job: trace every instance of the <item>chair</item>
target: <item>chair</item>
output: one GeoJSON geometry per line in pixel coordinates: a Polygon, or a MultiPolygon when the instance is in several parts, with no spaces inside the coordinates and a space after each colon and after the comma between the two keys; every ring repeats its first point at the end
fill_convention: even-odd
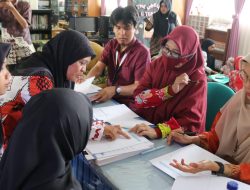
{"type": "Polygon", "coordinates": [[[208,86],[207,103],[206,125],[206,131],[209,131],[216,115],[219,111],[220,109],[235,93],[231,88],[225,85],[215,82],[208,82],[208,86]]]}

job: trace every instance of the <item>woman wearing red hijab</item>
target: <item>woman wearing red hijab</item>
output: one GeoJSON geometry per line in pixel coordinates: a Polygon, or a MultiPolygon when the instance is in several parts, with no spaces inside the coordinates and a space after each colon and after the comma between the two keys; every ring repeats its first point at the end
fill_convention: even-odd
{"type": "Polygon", "coordinates": [[[134,111],[147,120],[157,125],[157,128],[152,128],[144,124],[136,125],[134,128],[130,129],[139,135],[144,135],[153,138],[163,138],[170,134],[171,130],[176,130],[182,132],[194,132],[199,133],[204,131],[207,99],[207,89],[206,76],[204,70],[204,63],[197,33],[190,26],[178,26],[170,34],[163,39],[162,55],[150,64],[134,93],[135,97],[135,105],[134,111]]]}

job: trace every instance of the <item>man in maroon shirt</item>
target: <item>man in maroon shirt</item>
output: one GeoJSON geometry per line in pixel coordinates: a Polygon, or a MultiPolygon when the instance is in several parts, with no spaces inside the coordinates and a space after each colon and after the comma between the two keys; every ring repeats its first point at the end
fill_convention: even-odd
{"type": "Polygon", "coordinates": [[[137,86],[139,81],[143,74],[147,64],[150,62],[150,55],[148,49],[140,42],[135,38],[136,25],[138,17],[137,12],[135,8],[131,6],[124,7],[126,8],[119,7],[112,12],[110,19],[115,34],[115,38],[111,40],[107,43],[105,47],[102,55],[100,59],[94,67],[89,71],[87,78],[94,76],[100,76],[103,72],[106,66],[108,70],[108,86],[95,95],[91,97],[92,100],[98,102],[103,102],[113,98],[119,102],[128,105],[133,101],[133,92],[137,86]]]}
{"type": "Polygon", "coordinates": [[[18,0],[0,0],[0,22],[2,22],[2,27],[7,28],[8,33],[14,36],[15,37],[23,37],[25,41],[26,41],[30,44],[32,44],[30,35],[29,26],[31,22],[31,10],[30,6],[28,2],[18,2],[18,0]]]}

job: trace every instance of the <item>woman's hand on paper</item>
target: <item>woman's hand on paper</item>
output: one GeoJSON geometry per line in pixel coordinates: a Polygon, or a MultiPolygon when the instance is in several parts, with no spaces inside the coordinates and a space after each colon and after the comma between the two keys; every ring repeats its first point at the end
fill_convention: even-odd
{"type": "Polygon", "coordinates": [[[178,143],[185,144],[191,144],[192,142],[192,137],[184,134],[184,130],[183,132],[182,128],[178,128],[178,129],[171,131],[171,132],[168,137],[167,140],[167,144],[169,145],[174,141],[178,143]]]}
{"type": "Polygon", "coordinates": [[[180,163],[176,160],[173,160],[171,164],[170,162],[170,165],[179,170],[184,172],[191,173],[195,174],[196,173],[209,170],[210,171],[217,171],[219,170],[219,166],[214,162],[212,161],[204,160],[199,162],[186,164],[184,160],[183,158],[180,163]]]}
{"type": "Polygon", "coordinates": [[[154,139],[157,138],[157,134],[155,130],[149,126],[145,124],[141,123],[143,124],[138,124],[134,126],[134,127],[130,129],[130,131],[135,133],[140,136],[146,136],[150,138],[150,139],[154,139]]]}
{"type": "Polygon", "coordinates": [[[115,86],[110,86],[108,87],[107,87],[103,89],[99,92],[93,96],[89,98],[92,100],[90,101],[103,102],[104,102],[112,98],[115,94],[115,86]]]}
{"type": "Polygon", "coordinates": [[[189,80],[189,76],[185,73],[184,73],[180,75],[176,77],[176,78],[173,85],[172,84],[172,88],[175,94],[177,94],[179,92],[188,84],[189,80]]]}
{"type": "Polygon", "coordinates": [[[104,133],[105,137],[111,140],[115,140],[117,137],[121,135],[122,136],[128,139],[131,137],[127,134],[127,133],[123,131],[121,127],[118,125],[106,125],[104,128],[104,133]]]}

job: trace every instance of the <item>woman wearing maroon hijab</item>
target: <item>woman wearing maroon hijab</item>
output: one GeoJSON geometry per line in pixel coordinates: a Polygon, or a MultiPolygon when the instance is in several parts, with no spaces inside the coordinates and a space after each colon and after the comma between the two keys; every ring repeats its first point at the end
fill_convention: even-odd
{"type": "Polygon", "coordinates": [[[178,26],[170,34],[163,39],[162,46],[162,55],[151,63],[147,69],[137,88],[134,93],[135,97],[135,102],[134,111],[147,120],[157,125],[157,128],[152,128],[144,124],[137,125],[131,130],[140,135],[144,135],[153,138],[163,138],[170,134],[171,130],[177,130],[181,132],[194,132],[199,133],[204,131],[205,124],[207,88],[206,77],[204,70],[204,63],[197,33],[190,26],[178,26]]]}

